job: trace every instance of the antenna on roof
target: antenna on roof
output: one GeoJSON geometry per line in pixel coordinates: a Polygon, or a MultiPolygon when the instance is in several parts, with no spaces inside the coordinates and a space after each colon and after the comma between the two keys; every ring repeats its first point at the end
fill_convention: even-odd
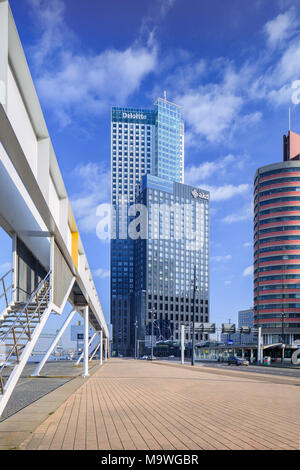
{"type": "Polygon", "coordinates": [[[164,99],[166,102],[167,98],[166,89],[165,91],[164,89],[164,99]]]}

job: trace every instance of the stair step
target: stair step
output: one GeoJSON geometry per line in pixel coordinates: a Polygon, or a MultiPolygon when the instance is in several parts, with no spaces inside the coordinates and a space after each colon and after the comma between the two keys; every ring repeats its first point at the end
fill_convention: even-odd
{"type": "MultiPolygon", "coordinates": [[[[4,319],[1,323],[0,321],[0,326],[4,324],[5,323],[14,323],[16,321],[20,321],[26,323],[27,323],[27,321],[26,317],[17,317],[15,318],[10,318],[4,319]]],[[[35,315],[29,318],[30,323],[33,320],[38,318],[38,314],[35,315]]],[[[42,311],[41,314],[42,316],[42,311]]]]}
{"type": "MultiPolygon", "coordinates": [[[[12,318],[16,317],[17,318],[21,316],[21,317],[26,318],[26,313],[22,313],[20,312],[18,313],[11,313],[10,315],[6,315],[5,318],[12,318]]],[[[28,311],[28,315],[35,313],[35,312],[38,313],[38,310],[34,309],[35,310],[28,311]]],[[[47,308],[40,308],[40,312],[42,312],[47,308]]]]}

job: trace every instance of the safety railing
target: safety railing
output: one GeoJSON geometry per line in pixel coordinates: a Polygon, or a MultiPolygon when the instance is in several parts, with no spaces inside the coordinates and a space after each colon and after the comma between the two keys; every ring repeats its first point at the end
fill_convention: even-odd
{"type": "Polygon", "coordinates": [[[4,298],[6,309],[9,305],[9,294],[11,290],[12,292],[13,286],[13,282],[11,281],[10,285],[7,286],[8,276],[13,273],[13,269],[12,269],[6,273],[1,279],[0,277],[0,301],[4,298]]]}
{"type": "Polygon", "coordinates": [[[20,357],[20,351],[24,345],[23,343],[25,339],[26,342],[31,341],[31,332],[32,320],[38,318],[39,323],[41,321],[41,317],[45,309],[45,300],[48,306],[49,297],[51,289],[50,278],[51,271],[46,276],[40,283],[29,299],[26,304],[18,314],[6,333],[0,339],[0,348],[6,348],[6,341],[9,339],[13,341],[11,348],[5,355],[5,359],[0,363],[0,392],[2,395],[4,391],[3,370],[7,367],[11,365],[11,363],[19,363],[20,357]],[[22,330],[18,334],[16,331],[17,325],[21,326],[22,330]],[[34,310],[29,308],[34,304],[34,310]],[[45,288],[42,294],[41,293],[44,287],[45,288]],[[24,317],[24,321],[20,320],[24,317]]]}

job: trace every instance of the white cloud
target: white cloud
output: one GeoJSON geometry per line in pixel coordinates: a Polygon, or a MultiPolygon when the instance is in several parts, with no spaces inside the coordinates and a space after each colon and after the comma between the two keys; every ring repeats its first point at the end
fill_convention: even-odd
{"type": "Polygon", "coordinates": [[[295,10],[292,8],[284,13],[281,13],[276,17],[266,23],[264,27],[264,31],[267,36],[267,40],[270,46],[273,47],[277,46],[283,43],[287,39],[292,36],[299,23],[298,19],[297,19],[295,10]]]}
{"type": "Polygon", "coordinates": [[[127,99],[139,86],[144,77],[153,70],[156,62],[156,52],[142,47],[130,47],[124,51],[108,50],[98,55],[92,56],[83,56],[65,52],[59,69],[45,73],[37,79],[37,85],[41,98],[48,102],[54,110],[60,110],[63,125],[68,123],[67,116],[78,113],[88,113],[97,114],[101,113],[114,103],[125,103],[127,99]]]}
{"type": "Polygon", "coordinates": [[[218,160],[212,161],[203,162],[198,166],[193,165],[189,167],[185,170],[185,182],[188,184],[193,185],[197,183],[214,175],[215,173],[224,174],[227,167],[228,166],[235,161],[235,157],[230,154],[225,157],[218,160]]]}
{"type": "Polygon", "coordinates": [[[222,219],[222,222],[229,224],[236,222],[251,220],[253,219],[253,204],[251,201],[251,204],[249,204],[243,207],[239,212],[230,214],[226,216],[222,219]]]}
{"type": "Polygon", "coordinates": [[[227,280],[225,281],[224,282],[225,285],[229,285],[233,282],[231,280],[227,280]]]}
{"type": "Polygon", "coordinates": [[[75,215],[78,220],[78,224],[81,230],[85,232],[95,232],[98,220],[96,217],[96,210],[99,204],[109,202],[110,172],[105,166],[90,162],[86,164],[77,166],[72,173],[78,182],[76,187],[79,188],[78,192],[71,197],[71,202],[75,215]]]}
{"type": "Polygon", "coordinates": [[[212,261],[219,262],[223,262],[230,261],[232,259],[232,255],[225,255],[221,256],[212,256],[212,261]]]}
{"type": "Polygon", "coordinates": [[[253,244],[250,242],[245,242],[244,244],[243,242],[243,247],[252,247],[253,244]]]}
{"type": "Polygon", "coordinates": [[[185,119],[187,126],[187,145],[199,145],[199,138],[207,141],[212,144],[230,140],[235,130],[248,129],[249,125],[255,125],[261,118],[261,114],[257,111],[245,113],[244,108],[248,99],[248,89],[257,65],[251,65],[247,62],[239,67],[224,57],[222,57],[209,61],[190,59],[190,63],[184,65],[183,72],[179,73],[177,69],[170,76],[167,80],[173,88],[174,101],[183,106],[185,119]]]}
{"type": "Polygon", "coordinates": [[[173,6],[174,5],[176,0],[160,0],[160,12],[162,17],[164,17],[173,6]]]}
{"type": "Polygon", "coordinates": [[[136,42],[123,50],[119,50],[111,48],[97,53],[90,53],[82,54],[74,51],[74,45],[77,41],[67,27],[64,17],[65,6],[63,0],[55,0],[48,2],[41,0],[28,0],[41,30],[41,35],[35,46],[31,48],[31,57],[35,67],[37,76],[36,82],[40,97],[56,113],[61,125],[68,125],[72,120],[74,115],[96,115],[106,110],[115,103],[125,104],[128,97],[137,90],[145,77],[156,68],[157,54],[155,45],[147,46],[140,45],[136,42]]]}
{"type": "Polygon", "coordinates": [[[201,188],[210,191],[210,196],[211,200],[216,202],[221,201],[228,200],[236,196],[242,195],[248,193],[250,190],[250,184],[241,184],[237,185],[227,184],[226,185],[218,186],[205,185],[201,185],[201,188]]]}
{"type": "Polygon", "coordinates": [[[106,270],[101,268],[99,268],[95,270],[94,269],[93,273],[95,277],[102,279],[109,278],[110,276],[110,270],[106,270]]]}
{"type": "Polygon", "coordinates": [[[253,275],[253,265],[250,265],[250,266],[244,269],[243,274],[244,277],[253,275]]]}
{"type": "Polygon", "coordinates": [[[181,104],[184,109],[185,119],[189,126],[194,136],[202,136],[211,143],[217,143],[224,139],[226,133],[237,116],[240,112],[243,104],[243,99],[232,92],[226,90],[221,86],[215,85],[208,88],[206,87],[195,90],[191,90],[182,95],[175,96],[175,101],[181,104]]]}
{"type": "Polygon", "coordinates": [[[52,55],[54,53],[64,45],[69,47],[69,41],[73,40],[74,36],[67,26],[64,20],[65,8],[65,4],[63,0],[51,0],[50,2],[47,0],[26,0],[30,8],[31,15],[36,26],[39,36],[38,42],[29,48],[30,56],[34,66],[38,68],[42,66],[46,59],[49,59],[52,55]]]}

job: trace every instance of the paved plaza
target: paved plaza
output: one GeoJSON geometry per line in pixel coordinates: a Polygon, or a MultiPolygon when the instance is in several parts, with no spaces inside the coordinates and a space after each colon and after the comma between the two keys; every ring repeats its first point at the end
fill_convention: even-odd
{"type": "Polygon", "coordinates": [[[251,376],[235,371],[221,373],[212,369],[199,367],[192,370],[189,366],[172,365],[142,361],[111,359],[79,388],[21,444],[21,449],[106,449],[111,450],[152,449],[176,450],[197,449],[299,449],[300,425],[299,387],[300,382],[298,378],[258,376],[251,372],[251,376]]]}

